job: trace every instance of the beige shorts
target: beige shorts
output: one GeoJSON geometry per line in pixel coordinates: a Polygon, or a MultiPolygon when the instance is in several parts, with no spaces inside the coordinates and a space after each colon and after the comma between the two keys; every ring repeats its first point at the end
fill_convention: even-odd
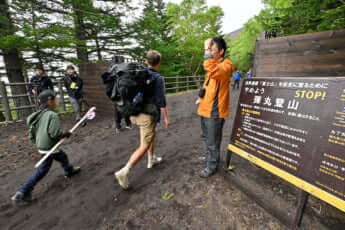
{"type": "Polygon", "coordinates": [[[143,145],[150,146],[153,141],[155,136],[154,121],[152,116],[145,114],[142,113],[136,116],[132,116],[131,119],[139,128],[140,130],[140,137],[141,145],[143,145]]]}

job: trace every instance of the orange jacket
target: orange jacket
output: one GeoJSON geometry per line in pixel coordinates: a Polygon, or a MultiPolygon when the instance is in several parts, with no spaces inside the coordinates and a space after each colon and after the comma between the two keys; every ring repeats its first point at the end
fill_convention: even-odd
{"type": "Polygon", "coordinates": [[[204,69],[207,73],[207,76],[204,82],[204,86],[203,86],[206,90],[205,96],[200,100],[198,111],[198,115],[205,117],[210,118],[211,116],[212,109],[216,95],[218,86],[220,85],[218,97],[218,101],[219,117],[224,118],[228,117],[229,113],[229,91],[230,81],[231,75],[234,70],[234,67],[232,63],[228,58],[222,61],[222,57],[218,59],[210,58],[204,61],[204,69]],[[210,77],[210,80],[208,86],[205,85],[210,77]]]}

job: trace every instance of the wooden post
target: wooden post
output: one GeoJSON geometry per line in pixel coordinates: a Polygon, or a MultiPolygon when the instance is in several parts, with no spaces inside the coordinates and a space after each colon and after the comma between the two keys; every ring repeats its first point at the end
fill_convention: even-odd
{"type": "Polygon", "coordinates": [[[9,104],[6,88],[5,83],[2,81],[0,81],[0,93],[2,97],[2,103],[5,110],[5,114],[8,121],[13,121],[13,120],[9,104]]]}
{"type": "Polygon", "coordinates": [[[230,165],[232,155],[232,151],[228,150],[227,151],[227,152],[225,160],[225,166],[224,164],[225,169],[228,169],[230,165]]]}
{"type": "Polygon", "coordinates": [[[298,230],[301,224],[302,219],[304,211],[308,198],[309,194],[303,190],[300,190],[299,196],[298,199],[298,205],[296,215],[293,221],[291,228],[293,230],[298,230]]]}
{"type": "Polygon", "coordinates": [[[60,97],[60,104],[62,107],[62,112],[64,113],[66,112],[66,108],[64,98],[64,93],[63,89],[62,80],[59,80],[58,82],[58,86],[60,97]]]}
{"type": "Polygon", "coordinates": [[[187,92],[189,89],[189,76],[187,76],[187,92]]]}
{"type": "Polygon", "coordinates": [[[178,92],[178,88],[179,86],[178,82],[179,76],[176,76],[176,94],[178,92]]]}

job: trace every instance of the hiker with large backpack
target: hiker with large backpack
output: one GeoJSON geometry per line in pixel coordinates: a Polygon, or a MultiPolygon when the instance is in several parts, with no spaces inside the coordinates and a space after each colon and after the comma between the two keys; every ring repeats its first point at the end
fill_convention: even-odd
{"type": "Polygon", "coordinates": [[[118,111],[125,115],[130,115],[132,123],[137,125],[140,130],[140,147],[133,153],[125,166],[114,174],[120,185],[123,189],[128,189],[129,185],[129,175],[130,171],[147,152],[148,160],[147,168],[151,168],[162,161],[162,158],[155,156],[154,151],[155,129],[160,120],[161,111],[163,113],[165,122],[165,127],[168,128],[170,124],[166,103],[164,81],[162,77],[157,71],[160,65],[161,54],[157,51],[149,51],[147,54],[147,60],[148,68],[142,68],[139,64],[133,63],[128,64],[124,63],[113,66],[107,74],[101,75],[106,87],[107,95],[116,103],[118,111]]]}

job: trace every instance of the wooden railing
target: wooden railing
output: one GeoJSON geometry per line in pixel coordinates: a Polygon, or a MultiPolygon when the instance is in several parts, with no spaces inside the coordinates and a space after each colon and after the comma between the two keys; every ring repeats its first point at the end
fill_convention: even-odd
{"type": "MultiPolygon", "coordinates": [[[[5,114],[5,122],[9,122],[18,121],[18,116],[16,116],[16,113],[21,110],[28,110],[30,113],[36,111],[38,107],[37,104],[37,100],[28,90],[27,94],[15,95],[11,93],[10,86],[24,86],[29,87],[30,83],[6,83],[0,80],[0,115],[5,114]],[[30,105],[15,107],[14,99],[21,97],[28,97],[29,99],[30,105]]],[[[175,77],[165,77],[165,89],[167,94],[188,91],[192,90],[196,90],[200,88],[203,82],[204,78],[203,76],[177,76],[175,77]]],[[[53,83],[59,99],[59,104],[57,109],[59,113],[66,113],[67,109],[66,108],[67,106],[71,106],[62,80],[58,80],[53,83]]]]}
{"type": "MultiPolygon", "coordinates": [[[[14,115],[21,110],[27,110],[31,112],[36,111],[38,107],[37,104],[37,98],[33,95],[28,92],[25,94],[21,94],[15,95],[11,93],[10,86],[24,86],[29,87],[30,83],[26,82],[14,83],[6,83],[0,80],[0,101],[1,99],[0,113],[4,113],[5,117],[5,122],[11,122],[17,120],[17,116],[14,115]],[[29,98],[30,104],[22,106],[16,107],[14,101],[15,98],[25,97],[29,98]]],[[[66,106],[70,105],[69,100],[66,100],[67,96],[66,91],[64,88],[62,79],[57,81],[53,82],[54,87],[56,87],[55,91],[57,92],[57,97],[59,98],[59,102],[58,109],[59,113],[66,113],[66,106]]]]}

